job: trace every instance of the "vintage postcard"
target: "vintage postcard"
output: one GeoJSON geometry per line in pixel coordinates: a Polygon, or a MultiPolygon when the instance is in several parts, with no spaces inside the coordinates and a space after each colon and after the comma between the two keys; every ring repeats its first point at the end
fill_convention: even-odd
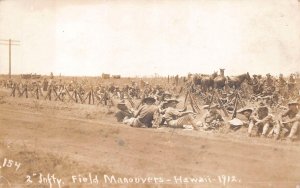
{"type": "Polygon", "coordinates": [[[90,188],[99,187],[196,188],[207,187],[252,188],[300,188],[300,25],[300,0],[82,0],[0,0],[0,188],[90,188]]]}

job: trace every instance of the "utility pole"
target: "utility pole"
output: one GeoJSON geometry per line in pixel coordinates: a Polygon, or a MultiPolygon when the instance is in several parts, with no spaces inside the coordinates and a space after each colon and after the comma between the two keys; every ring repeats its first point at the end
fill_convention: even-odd
{"type": "Polygon", "coordinates": [[[9,79],[11,79],[11,46],[14,45],[20,45],[20,41],[16,40],[11,40],[13,39],[6,40],[0,39],[0,45],[8,45],[9,47],[9,79]]]}

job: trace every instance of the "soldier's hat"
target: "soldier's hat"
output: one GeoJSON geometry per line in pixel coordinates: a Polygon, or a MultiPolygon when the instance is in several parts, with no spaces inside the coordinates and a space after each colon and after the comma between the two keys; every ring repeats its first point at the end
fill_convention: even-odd
{"type": "Polygon", "coordinates": [[[253,76],[254,78],[258,76],[259,75],[254,74],[253,76]]]}
{"type": "Polygon", "coordinates": [[[117,104],[117,108],[121,110],[123,110],[125,106],[126,109],[127,107],[125,101],[121,101],[117,104]]]}
{"type": "Polygon", "coordinates": [[[234,111],[234,107],[233,106],[229,106],[225,109],[230,113],[233,113],[234,111]]]}
{"type": "Polygon", "coordinates": [[[269,73],[267,73],[266,76],[271,76],[271,74],[269,73]]]}
{"type": "Polygon", "coordinates": [[[168,104],[173,103],[178,103],[180,102],[176,99],[168,99],[167,102],[168,104]]]}
{"type": "Polygon", "coordinates": [[[125,101],[121,101],[116,105],[123,106],[121,105],[126,105],[125,101]]]}
{"type": "Polygon", "coordinates": [[[156,101],[156,99],[152,97],[147,97],[143,99],[142,102],[148,102],[155,103],[156,101]]]}
{"type": "Polygon", "coordinates": [[[171,96],[172,94],[170,92],[166,91],[162,94],[165,96],[171,96]]]}
{"type": "Polygon", "coordinates": [[[291,101],[287,104],[290,106],[291,105],[300,105],[300,103],[297,101],[291,101]]]}
{"type": "Polygon", "coordinates": [[[246,111],[249,111],[251,114],[253,111],[253,109],[251,108],[242,108],[238,110],[237,113],[242,113],[246,111]]]}
{"type": "Polygon", "coordinates": [[[265,107],[266,106],[264,102],[260,102],[259,105],[259,107],[265,107]]]}
{"type": "Polygon", "coordinates": [[[233,119],[229,121],[230,125],[235,126],[242,126],[243,124],[243,123],[240,119],[236,118],[233,119]]]}

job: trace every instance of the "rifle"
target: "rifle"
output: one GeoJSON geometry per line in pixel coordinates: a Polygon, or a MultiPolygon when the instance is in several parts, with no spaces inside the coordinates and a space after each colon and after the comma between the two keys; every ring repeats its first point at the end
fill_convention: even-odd
{"type": "Polygon", "coordinates": [[[224,107],[220,99],[218,94],[216,94],[217,96],[216,95],[217,99],[218,103],[219,103],[220,107],[224,113],[227,118],[229,116],[227,111],[224,107]]]}
{"type": "Polygon", "coordinates": [[[236,93],[236,94],[235,98],[236,96],[235,102],[234,111],[233,112],[232,119],[234,119],[236,117],[237,109],[238,100],[239,96],[238,98],[238,93],[236,93]]]}
{"type": "Polygon", "coordinates": [[[127,98],[130,103],[130,104],[132,107],[133,109],[135,107],[134,102],[133,102],[131,97],[130,96],[128,92],[126,92],[127,98]]]}

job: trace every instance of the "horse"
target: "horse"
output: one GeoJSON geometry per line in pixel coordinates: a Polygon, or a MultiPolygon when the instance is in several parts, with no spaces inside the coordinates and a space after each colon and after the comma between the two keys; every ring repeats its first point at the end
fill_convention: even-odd
{"type": "Polygon", "coordinates": [[[226,77],[222,75],[217,76],[214,80],[214,88],[217,89],[223,89],[225,87],[226,81],[226,77]]]}
{"type": "Polygon", "coordinates": [[[201,85],[202,91],[206,91],[210,88],[213,88],[214,86],[214,79],[218,76],[217,72],[215,72],[211,75],[202,75],[201,78],[202,78],[201,81],[201,85]]]}
{"type": "Polygon", "coordinates": [[[199,74],[195,74],[193,75],[192,76],[192,83],[195,85],[201,85],[202,76],[199,74]]]}
{"type": "Polygon", "coordinates": [[[240,89],[242,83],[246,80],[249,85],[252,85],[252,81],[250,76],[248,72],[247,73],[236,76],[230,76],[232,77],[227,76],[227,80],[229,88],[240,89]]]}

